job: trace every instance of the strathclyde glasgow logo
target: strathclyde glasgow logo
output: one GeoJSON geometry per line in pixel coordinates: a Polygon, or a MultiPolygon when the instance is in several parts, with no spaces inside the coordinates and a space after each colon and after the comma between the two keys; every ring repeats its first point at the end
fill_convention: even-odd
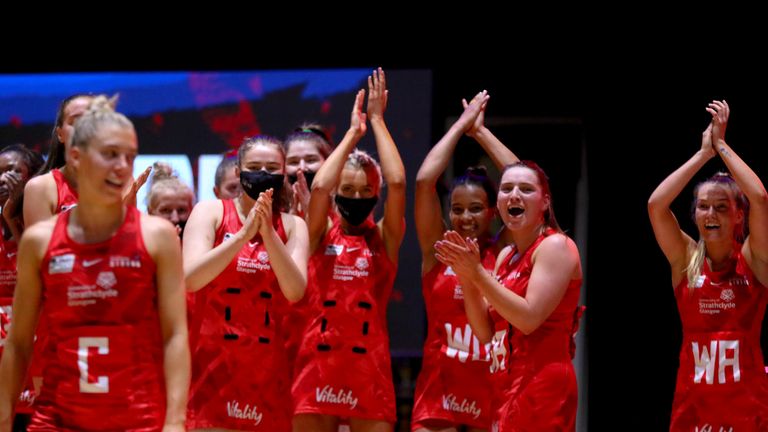
{"type": "Polygon", "coordinates": [[[107,271],[105,272],[100,272],[97,277],[96,284],[102,288],[107,289],[111,289],[117,284],[117,280],[115,274],[111,271],[107,271]]]}
{"type": "Polygon", "coordinates": [[[269,257],[267,252],[265,251],[260,251],[257,255],[257,260],[263,264],[268,262],[269,261],[269,257]]]}
{"type": "Polygon", "coordinates": [[[735,298],[735,294],[733,290],[731,289],[723,289],[721,293],[720,298],[724,301],[728,302],[734,300],[735,298]]]}
{"type": "Polygon", "coordinates": [[[369,264],[367,259],[363,257],[358,257],[355,263],[355,267],[356,267],[361,270],[364,270],[369,267],[369,264]]]}

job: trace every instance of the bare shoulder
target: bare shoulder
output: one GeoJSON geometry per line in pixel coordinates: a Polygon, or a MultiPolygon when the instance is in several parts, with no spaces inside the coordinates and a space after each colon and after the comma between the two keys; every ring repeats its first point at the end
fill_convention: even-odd
{"type": "Polygon", "coordinates": [[[575,253],[577,257],[579,255],[578,249],[574,241],[566,235],[562,233],[556,233],[545,238],[541,243],[538,249],[544,251],[551,251],[568,252],[575,253]]]}
{"type": "MultiPolygon", "coordinates": [[[[35,200],[25,200],[25,204],[27,201],[40,203],[42,201],[51,201],[52,199],[56,199],[57,191],[57,186],[52,174],[50,172],[45,174],[34,177],[29,180],[24,187],[24,194],[29,197],[35,197],[35,200]]],[[[56,204],[55,202],[51,204],[52,212],[56,204]]]]}
{"type": "Polygon", "coordinates": [[[549,236],[543,240],[532,256],[533,261],[541,260],[547,263],[561,267],[573,268],[574,273],[574,277],[581,277],[581,270],[580,255],[577,247],[574,241],[569,237],[562,233],[558,233],[549,236]]]}
{"type": "Polygon", "coordinates": [[[223,201],[218,199],[214,199],[210,200],[206,200],[198,202],[194,207],[193,210],[194,211],[206,213],[212,212],[221,213],[223,210],[223,201]]]}
{"type": "Polygon", "coordinates": [[[307,228],[306,223],[303,218],[299,217],[299,216],[287,213],[280,213],[281,217],[286,233],[291,234],[297,229],[303,228],[305,232],[307,228]]]}
{"type": "Polygon", "coordinates": [[[58,216],[54,216],[39,222],[24,230],[21,239],[19,248],[31,248],[39,258],[43,256],[51,239],[56,222],[58,216]]]}
{"type": "Polygon", "coordinates": [[[176,232],[174,226],[167,220],[158,216],[149,215],[145,213],[140,213],[140,220],[141,226],[143,231],[154,234],[162,234],[163,230],[164,231],[176,232]]]}
{"type": "Polygon", "coordinates": [[[145,245],[147,249],[152,255],[157,251],[168,247],[178,243],[179,239],[175,227],[168,221],[160,217],[145,214],[141,212],[140,222],[141,230],[145,245]]]}
{"type": "Polygon", "coordinates": [[[212,221],[217,229],[223,218],[224,206],[223,201],[218,199],[208,200],[199,202],[194,206],[190,215],[190,219],[194,219],[193,224],[197,221],[212,221]]]}
{"type": "Polygon", "coordinates": [[[25,192],[39,193],[53,189],[55,190],[56,184],[52,174],[49,172],[42,175],[36,176],[30,179],[25,186],[25,192]]]}

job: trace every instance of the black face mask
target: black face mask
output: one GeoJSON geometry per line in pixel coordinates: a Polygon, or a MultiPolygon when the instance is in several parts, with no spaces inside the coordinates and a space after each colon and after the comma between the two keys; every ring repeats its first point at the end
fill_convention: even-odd
{"type": "Polygon", "coordinates": [[[244,190],[248,196],[257,201],[260,193],[272,188],[273,190],[273,199],[280,195],[284,179],[284,174],[272,174],[262,170],[256,171],[240,171],[240,182],[244,190]]]}
{"type": "MultiPolygon", "coordinates": [[[[314,178],[316,173],[312,171],[304,171],[303,173],[307,183],[308,187],[310,187],[311,189],[312,182],[314,178]]],[[[290,184],[293,184],[297,182],[298,178],[298,174],[294,174],[292,175],[288,175],[288,177],[290,184]]]]}
{"type": "Polygon", "coordinates": [[[345,220],[352,225],[355,226],[362,224],[367,218],[375,206],[378,200],[377,196],[369,198],[350,198],[341,196],[337,194],[334,198],[340,213],[345,220]]]}

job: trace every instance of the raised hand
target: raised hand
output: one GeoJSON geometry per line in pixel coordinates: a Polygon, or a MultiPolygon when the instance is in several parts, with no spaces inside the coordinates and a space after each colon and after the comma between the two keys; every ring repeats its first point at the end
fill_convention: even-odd
{"type": "Polygon", "coordinates": [[[367,108],[368,118],[372,120],[382,119],[386,108],[388,96],[388,90],[386,90],[386,80],[384,72],[380,66],[377,70],[374,70],[372,76],[368,76],[368,103],[367,108]]]}
{"type": "Polygon", "coordinates": [[[254,205],[256,209],[256,213],[259,220],[259,232],[263,237],[269,233],[269,230],[273,229],[272,215],[273,189],[271,188],[266,191],[259,194],[259,198],[254,205]]]}
{"type": "Polygon", "coordinates": [[[444,235],[444,239],[436,242],[435,247],[436,252],[435,257],[442,263],[452,268],[456,274],[462,277],[469,277],[481,262],[479,245],[476,239],[464,239],[455,231],[449,230],[444,235]]]}
{"type": "Polygon", "coordinates": [[[358,139],[365,135],[367,128],[366,122],[367,118],[367,114],[362,111],[363,103],[365,95],[365,90],[360,89],[357,94],[351,115],[350,130],[353,131],[357,139],[358,139]]]}
{"type": "Polygon", "coordinates": [[[462,104],[464,108],[462,115],[457,122],[457,124],[461,124],[467,136],[474,137],[478,130],[484,126],[484,114],[490,95],[488,95],[486,90],[481,91],[468,103],[465,99],[462,99],[462,104]]]}
{"type": "Polygon", "coordinates": [[[260,231],[261,219],[258,213],[258,208],[255,203],[250,210],[242,226],[241,230],[244,234],[245,239],[249,240],[253,238],[260,231]]]}
{"type": "Polygon", "coordinates": [[[705,130],[702,134],[701,150],[702,154],[709,158],[715,157],[716,152],[713,146],[712,137],[712,128],[713,124],[710,122],[705,130]]]}
{"type": "Polygon", "coordinates": [[[136,196],[138,191],[146,182],[153,167],[149,166],[140,174],[138,178],[134,180],[129,188],[125,192],[123,196],[123,204],[136,206],[136,196]]]}
{"type": "Polygon", "coordinates": [[[23,187],[20,173],[13,171],[8,171],[0,175],[0,183],[4,183],[5,185],[4,193],[0,197],[0,201],[6,201],[4,202],[0,202],[4,210],[10,206],[14,207],[23,192],[23,187]]]}
{"type": "Polygon", "coordinates": [[[299,170],[297,173],[297,181],[292,185],[294,205],[291,207],[298,210],[297,212],[302,218],[307,211],[311,194],[305,177],[303,171],[299,170]]]}
{"type": "Polygon", "coordinates": [[[713,100],[706,109],[712,116],[712,143],[716,146],[719,140],[723,140],[724,142],[725,133],[730,112],[729,106],[725,100],[721,101],[713,100]]]}

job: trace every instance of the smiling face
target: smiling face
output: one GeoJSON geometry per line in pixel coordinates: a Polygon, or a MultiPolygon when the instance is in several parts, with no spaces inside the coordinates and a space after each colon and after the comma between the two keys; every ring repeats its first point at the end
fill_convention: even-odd
{"type": "Polygon", "coordinates": [[[78,172],[78,187],[80,195],[93,193],[100,195],[110,201],[122,202],[122,195],[125,188],[129,186],[132,181],[132,176],[134,160],[138,152],[137,138],[133,127],[128,127],[114,123],[104,123],[98,127],[93,136],[86,144],[81,146],[75,145],[70,150],[71,160],[78,172]]]}
{"type": "Polygon", "coordinates": [[[515,166],[506,170],[502,176],[497,201],[497,207],[505,226],[511,230],[535,229],[544,222],[544,213],[548,210],[550,203],[550,197],[544,193],[536,173],[531,169],[524,166],[515,166]]]}
{"type": "Polygon", "coordinates": [[[487,234],[491,222],[494,216],[494,209],[489,207],[488,198],[485,191],[482,188],[472,184],[464,184],[454,187],[451,196],[451,208],[449,216],[452,228],[459,233],[462,237],[479,238],[487,234]]]}
{"type": "Polygon", "coordinates": [[[732,241],[736,236],[737,230],[740,230],[744,220],[744,211],[738,208],[733,192],[728,187],[715,183],[709,182],[701,185],[698,190],[694,215],[694,219],[699,232],[700,238],[706,242],[711,241],[732,241]]]}

